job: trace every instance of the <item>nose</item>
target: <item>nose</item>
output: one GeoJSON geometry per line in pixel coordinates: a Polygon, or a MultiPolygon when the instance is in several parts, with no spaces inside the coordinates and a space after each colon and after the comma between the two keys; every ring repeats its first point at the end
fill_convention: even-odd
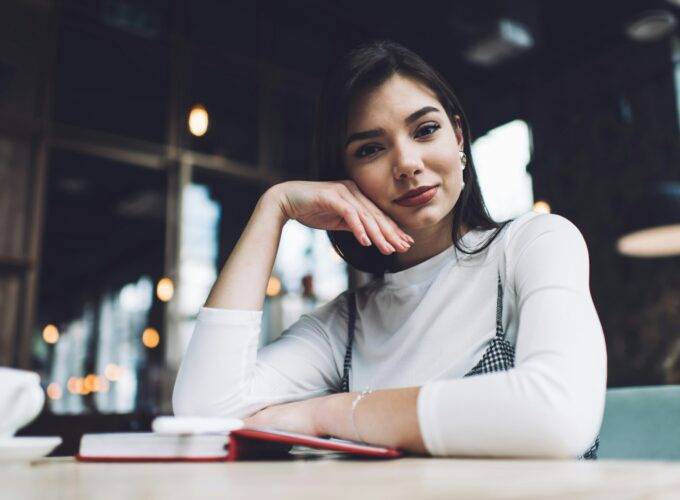
{"type": "Polygon", "coordinates": [[[399,144],[394,147],[393,177],[398,180],[411,177],[417,174],[422,173],[423,169],[423,165],[422,160],[416,148],[415,148],[405,144],[399,144]]]}

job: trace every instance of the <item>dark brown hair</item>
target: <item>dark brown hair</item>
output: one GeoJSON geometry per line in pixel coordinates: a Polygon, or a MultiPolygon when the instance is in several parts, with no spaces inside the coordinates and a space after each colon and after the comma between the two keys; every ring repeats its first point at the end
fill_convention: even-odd
{"type": "MultiPolygon", "coordinates": [[[[398,74],[420,82],[433,91],[442,105],[454,129],[456,129],[455,115],[459,115],[464,139],[464,151],[468,159],[464,174],[465,185],[455,206],[452,230],[453,243],[457,249],[466,254],[475,254],[485,250],[509,220],[499,224],[490,217],[482,197],[470,148],[471,136],[467,119],[457,97],[442,77],[415,53],[392,41],[374,41],[354,49],[344,56],[326,78],[318,104],[312,159],[320,180],[326,181],[347,179],[342,146],[346,132],[348,111],[355,100],[362,95],[378,87],[392,76],[398,74]],[[497,229],[483,246],[474,251],[467,251],[459,245],[461,227],[463,223],[470,229],[497,229]]],[[[378,275],[394,268],[395,254],[384,256],[374,246],[364,247],[357,242],[352,232],[344,231],[327,231],[328,235],[333,246],[346,262],[358,270],[378,275]]]]}

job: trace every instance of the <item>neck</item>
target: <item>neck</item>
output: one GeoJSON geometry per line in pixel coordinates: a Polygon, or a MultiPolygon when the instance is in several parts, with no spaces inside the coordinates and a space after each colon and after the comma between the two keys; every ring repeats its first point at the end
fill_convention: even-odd
{"type": "MultiPolygon", "coordinates": [[[[453,244],[452,235],[452,223],[447,217],[440,225],[414,230],[407,231],[413,238],[415,242],[407,252],[396,255],[396,267],[393,272],[404,270],[419,264],[439,254],[447,249],[453,244]]],[[[464,224],[459,231],[459,238],[466,234],[469,230],[464,224]]]]}

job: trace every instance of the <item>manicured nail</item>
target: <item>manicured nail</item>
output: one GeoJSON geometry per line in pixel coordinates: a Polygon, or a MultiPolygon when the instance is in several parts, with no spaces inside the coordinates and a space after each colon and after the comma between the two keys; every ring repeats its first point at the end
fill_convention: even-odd
{"type": "Polygon", "coordinates": [[[361,240],[363,245],[366,246],[370,246],[371,244],[371,242],[369,238],[365,235],[364,235],[361,240]]]}
{"type": "Polygon", "coordinates": [[[409,243],[414,245],[415,241],[410,235],[406,235],[406,239],[411,242],[409,243]]]}
{"type": "Polygon", "coordinates": [[[400,244],[405,250],[410,248],[412,244],[402,238],[400,241],[400,244]]]}
{"type": "Polygon", "coordinates": [[[385,244],[389,251],[390,250],[392,252],[396,252],[395,248],[391,245],[391,244],[387,243],[385,244]]]}

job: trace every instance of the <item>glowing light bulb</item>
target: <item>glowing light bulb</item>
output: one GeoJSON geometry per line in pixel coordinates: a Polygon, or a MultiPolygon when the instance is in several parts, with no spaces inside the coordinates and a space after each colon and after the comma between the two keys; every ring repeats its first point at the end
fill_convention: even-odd
{"type": "Polygon", "coordinates": [[[142,341],[144,345],[148,348],[154,348],[158,346],[160,338],[158,331],[153,328],[149,327],[144,330],[142,337],[142,341]]]}
{"type": "Polygon", "coordinates": [[[172,298],[174,294],[174,286],[173,281],[169,278],[163,278],[159,280],[157,285],[156,292],[158,299],[164,302],[169,302],[172,298]]]}
{"type": "Polygon", "coordinates": [[[49,324],[44,327],[42,334],[43,339],[46,343],[51,344],[55,344],[58,340],[60,335],[58,330],[56,326],[52,324],[49,324]]]}
{"type": "Polygon", "coordinates": [[[190,111],[188,123],[190,132],[195,136],[199,137],[204,135],[207,131],[209,123],[208,113],[205,107],[197,103],[190,111]]]}
{"type": "Polygon", "coordinates": [[[547,214],[551,213],[551,208],[549,204],[547,202],[543,201],[539,201],[535,202],[532,209],[534,212],[547,214]]]}
{"type": "Polygon", "coordinates": [[[281,290],[281,284],[280,280],[273,276],[269,278],[269,280],[266,289],[266,296],[276,296],[281,290]]]}

